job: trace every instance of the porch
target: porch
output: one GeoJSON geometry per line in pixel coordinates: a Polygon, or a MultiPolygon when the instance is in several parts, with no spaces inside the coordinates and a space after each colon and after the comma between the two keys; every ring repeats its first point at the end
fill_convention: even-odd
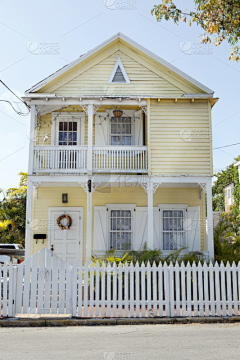
{"type": "Polygon", "coordinates": [[[70,175],[52,176],[30,176],[30,187],[35,194],[32,203],[32,211],[36,214],[41,214],[41,219],[35,218],[40,227],[40,219],[44,220],[46,227],[32,228],[31,221],[29,228],[32,240],[34,233],[46,233],[46,240],[43,245],[31,240],[32,246],[32,254],[46,246],[50,249],[54,247],[54,251],[59,257],[63,256],[58,249],[59,243],[70,246],[68,239],[72,241],[72,254],[66,252],[66,258],[73,259],[69,262],[72,264],[78,253],[77,261],[88,261],[92,255],[101,256],[105,255],[107,251],[116,249],[116,253],[120,255],[125,250],[141,250],[146,242],[148,249],[161,249],[163,257],[180,248],[187,247],[186,251],[202,251],[206,258],[213,258],[213,248],[212,225],[211,194],[211,178],[201,177],[152,177],[141,175],[101,175],[97,174],[90,177],[85,175],[79,176],[70,175]],[[71,216],[73,222],[70,230],[64,231],[60,230],[56,224],[56,219],[63,214],[71,216]],[[205,195],[207,190],[207,217],[208,221],[206,230],[205,195]],[[61,202],[62,195],[67,195],[67,203],[61,202]]]}

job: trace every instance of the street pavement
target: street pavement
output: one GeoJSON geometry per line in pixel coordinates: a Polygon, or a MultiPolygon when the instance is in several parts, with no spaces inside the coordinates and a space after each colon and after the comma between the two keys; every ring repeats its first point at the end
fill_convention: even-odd
{"type": "Polygon", "coordinates": [[[63,360],[79,359],[128,360],[169,359],[174,360],[211,359],[240,359],[240,323],[233,323],[231,324],[209,324],[145,325],[106,326],[74,327],[18,328],[0,328],[0,360],[16,359],[33,360],[43,359],[45,360],[52,359],[63,360]]]}

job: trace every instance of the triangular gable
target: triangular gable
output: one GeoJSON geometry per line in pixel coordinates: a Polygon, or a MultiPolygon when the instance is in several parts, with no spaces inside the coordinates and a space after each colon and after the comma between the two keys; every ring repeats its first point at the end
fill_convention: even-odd
{"type": "Polygon", "coordinates": [[[118,34],[103,43],[92,50],[83,55],[79,58],[56,72],[26,91],[26,93],[32,93],[36,92],[41,93],[53,93],[62,86],[101,61],[105,59],[110,55],[115,53],[119,50],[122,51],[137,61],[139,57],[142,59],[141,65],[149,67],[149,69],[162,77],[170,83],[178,88],[182,89],[183,93],[205,93],[212,95],[213,91],[203,85],[151,52],[141,46],[119,32],[118,34]]]}
{"type": "Polygon", "coordinates": [[[130,83],[130,80],[122,62],[120,56],[118,56],[117,60],[114,66],[111,74],[109,78],[108,83],[115,83],[113,84],[122,83],[130,83]]]}

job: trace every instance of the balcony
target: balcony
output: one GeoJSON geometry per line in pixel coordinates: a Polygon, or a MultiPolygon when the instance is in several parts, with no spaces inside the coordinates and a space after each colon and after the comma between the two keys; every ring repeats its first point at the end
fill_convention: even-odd
{"type": "Polygon", "coordinates": [[[34,146],[33,165],[33,172],[42,173],[83,173],[87,171],[86,167],[87,161],[87,146],[34,146]]]}
{"type": "MultiPolygon", "coordinates": [[[[101,171],[106,173],[110,172],[119,173],[123,172],[126,173],[147,173],[148,169],[147,146],[93,146],[93,155],[92,164],[93,172],[101,171]]],[[[33,154],[33,173],[87,173],[87,146],[35,146],[33,154]]]]}
{"type": "Polygon", "coordinates": [[[147,173],[148,169],[148,163],[147,146],[93,146],[93,171],[113,172],[138,173],[147,173]]]}

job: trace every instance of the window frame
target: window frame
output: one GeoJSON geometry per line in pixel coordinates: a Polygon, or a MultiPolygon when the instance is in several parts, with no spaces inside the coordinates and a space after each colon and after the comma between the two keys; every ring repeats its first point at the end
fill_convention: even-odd
{"type": "Polygon", "coordinates": [[[85,133],[85,114],[83,113],[73,112],[69,112],[65,114],[61,112],[52,112],[52,116],[51,137],[51,146],[58,146],[63,147],[70,146],[74,148],[75,146],[84,145],[85,133]],[[59,145],[59,123],[62,122],[67,121],[65,120],[69,120],[69,122],[77,122],[77,144],[75,145],[59,145]],[[81,121],[84,121],[84,126],[81,126],[81,121]],[[56,117],[57,116],[57,120],[54,120],[56,117]],[[84,128],[84,132],[83,130],[82,128],[84,128]]]}
{"type": "MultiPolygon", "coordinates": [[[[187,233],[185,228],[184,230],[185,224],[185,222],[188,218],[187,212],[188,210],[188,205],[186,204],[158,204],[158,207],[160,211],[160,232],[159,237],[160,235],[160,240],[161,250],[165,252],[170,252],[176,250],[174,249],[166,249],[166,251],[163,247],[164,243],[163,238],[164,229],[163,231],[163,212],[166,211],[183,211],[183,230],[181,231],[183,234],[183,241],[186,245],[187,239],[187,233]]],[[[171,232],[171,230],[168,231],[171,232]]]]}
{"type": "MultiPolygon", "coordinates": [[[[136,204],[106,204],[106,209],[108,213],[107,220],[107,237],[108,251],[110,251],[110,244],[111,224],[111,211],[131,211],[131,217],[132,221],[131,226],[131,231],[127,231],[130,232],[131,232],[132,236],[131,237],[131,244],[130,249],[132,249],[134,244],[135,224],[136,219],[135,216],[136,210],[135,212],[136,206],[136,204]]],[[[116,248],[116,252],[123,252],[126,250],[117,250],[116,248]]]]}

